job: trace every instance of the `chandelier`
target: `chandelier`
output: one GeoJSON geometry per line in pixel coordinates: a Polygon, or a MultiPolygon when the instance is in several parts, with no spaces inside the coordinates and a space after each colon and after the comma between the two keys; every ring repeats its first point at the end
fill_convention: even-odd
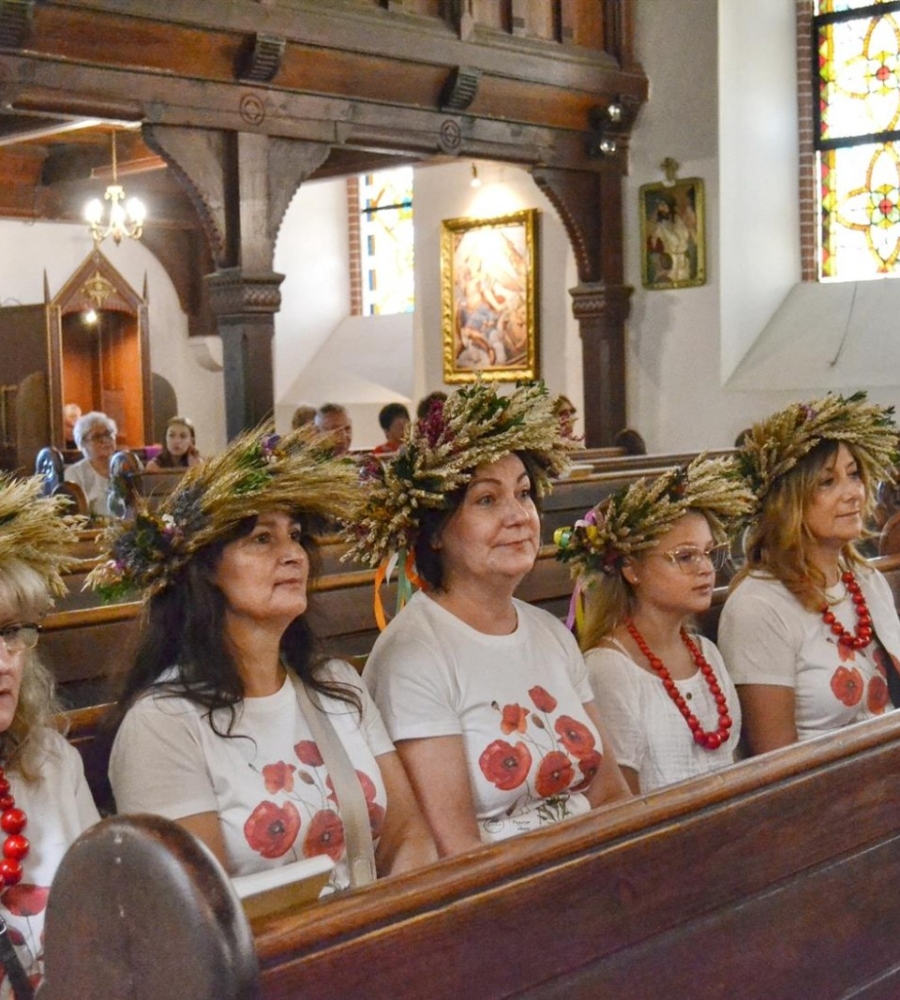
{"type": "Polygon", "coordinates": [[[104,219],[104,203],[98,198],[92,199],[85,208],[85,218],[88,223],[96,247],[110,235],[116,244],[120,244],[123,237],[140,239],[146,214],[145,206],[139,199],[132,197],[126,203],[124,190],[117,180],[116,134],[114,129],[111,133],[112,157],[112,183],[107,186],[104,198],[109,203],[108,216],[104,219]]]}

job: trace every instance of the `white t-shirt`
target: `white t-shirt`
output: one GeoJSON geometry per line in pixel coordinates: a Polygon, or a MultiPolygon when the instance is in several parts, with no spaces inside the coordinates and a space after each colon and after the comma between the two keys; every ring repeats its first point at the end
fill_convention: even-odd
{"type": "MultiPolygon", "coordinates": [[[[47,900],[52,881],[64,854],[81,833],[100,820],[86,780],[80,755],[59,733],[48,729],[42,734],[44,754],[38,765],[39,781],[27,782],[15,770],[7,774],[16,806],[25,812],[28,822],[22,833],[30,841],[30,850],[23,862],[23,880],[18,884],[0,892],[0,912],[10,928],[10,936],[22,965],[30,976],[43,973],[43,934],[47,900]]],[[[3,975],[0,984],[0,1000],[12,1000],[13,994],[7,977],[3,975]]],[[[0,847],[8,835],[0,831],[0,847]]]]}
{"type": "Polygon", "coordinates": [[[64,480],[76,483],[82,488],[85,494],[91,515],[109,516],[108,497],[108,478],[102,476],[94,469],[89,460],[86,458],[64,468],[64,480]]]}
{"type": "MultiPolygon", "coordinates": [[[[665,689],[659,677],[635,663],[623,648],[598,647],[585,654],[591,685],[607,730],[612,750],[619,765],[637,772],[641,792],[647,792],[733,764],[740,733],[741,711],[736,691],[715,645],[704,637],[694,635],[693,639],[712,668],[726,701],[728,713],[733,722],[728,740],[716,750],[708,750],[697,744],[683,716],[665,689]]],[[[674,683],[705,731],[717,731],[719,723],[718,707],[699,668],[692,677],[674,683]]]]}
{"type": "Polygon", "coordinates": [[[514,603],[519,623],[510,635],[488,635],[477,631],[419,591],[376,641],[363,674],[394,741],[444,736],[462,736],[478,824],[483,842],[497,840],[589,811],[589,802],[581,793],[598,769],[604,747],[583,706],[592,699],[585,665],[572,634],[550,614],[516,599],[514,603]]]}
{"type": "MultiPolygon", "coordinates": [[[[727,599],[719,622],[718,644],[735,684],[763,684],[794,688],[796,729],[801,740],[832,731],[849,724],[878,716],[891,709],[882,652],[875,641],[863,650],[845,649],[825,624],[820,613],[807,611],[782,583],[770,577],[746,576],[727,599]]],[[[881,574],[865,567],[854,570],[868,605],[875,632],[890,657],[900,667],[900,625],[889,585],[881,574]]],[[[838,621],[852,633],[856,627],[855,607],[843,582],[828,591],[829,604],[838,621]]]]}
{"type": "MultiPolygon", "coordinates": [[[[150,812],[175,820],[206,812],[218,813],[232,875],[244,875],[325,853],[336,863],[331,885],[344,889],[349,883],[343,829],[331,782],[289,677],[279,691],[270,696],[244,699],[236,708],[236,721],[229,738],[215,734],[206,710],[187,699],[150,690],[127,712],[112,747],[109,774],[119,813],[150,812]]],[[[330,660],[322,676],[354,687],[364,707],[361,721],[353,706],[320,693],[320,698],[358,774],[367,802],[375,842],[380,834],[387,805],[385,788],[376,758],[394,749],[379,715],[356,671],[344,661],[330,660]]],[[[220,733],[227,729],[229,712],[219,709],[213,716],[220,733]]]]}

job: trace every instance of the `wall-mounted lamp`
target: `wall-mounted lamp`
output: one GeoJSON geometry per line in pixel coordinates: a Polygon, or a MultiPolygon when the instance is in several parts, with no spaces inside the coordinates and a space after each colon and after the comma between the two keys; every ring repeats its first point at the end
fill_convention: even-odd
{"type": "Polygon", "coordinates": [[[471,168],[471,177],[470,186],[474,189],[480,188],[482,186],[482,182],[479,176],[476,164],[472,161],[471,168]]]}
{"type": "Polygon", "coordinates": [[[614,155],[618,148],[618,140],[623,132],[623,105],[617,100],[612,100],[608,105],[591,109],[589,120],[591,131],[589,139],[588,154],[591,158],[609,157],[614,155]]]}

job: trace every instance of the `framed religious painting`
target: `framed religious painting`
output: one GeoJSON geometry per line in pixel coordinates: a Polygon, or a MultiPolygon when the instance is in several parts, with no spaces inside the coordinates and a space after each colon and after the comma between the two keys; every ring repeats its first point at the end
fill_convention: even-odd
{"type": "Polygon", "coordinates": [[[706,281],[706,253],[703,180],[699,178],[689,178],[643,185],[639,191],[641,230],[642,280],[644,288],[656,290],[682,288],[703,285],[706,281]]]}
{"type": "Polygon", "coordinates": [[[530,380],[539,376],[537,209],[529,209],[500,217],[485,219],[451,219],[442,221],[441,248],[442,332],[444,381],[449,384],[473,381],[479,373],[483,378],[501,381],[530,380]]]}

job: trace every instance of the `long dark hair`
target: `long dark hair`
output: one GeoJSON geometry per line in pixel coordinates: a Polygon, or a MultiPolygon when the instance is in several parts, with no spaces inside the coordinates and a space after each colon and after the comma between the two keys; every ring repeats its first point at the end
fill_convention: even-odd
{"type": "MultiPolygon", "coordinates": [[[[185,698],[208,711],[210,725],[219,736],[229,736],[236,717],[236,707],[245,696],[244,685],[226,639],[225,622],[227,603],[224,594],[210,579],[226,545],[251,533],[258,519],[254,517],[244,519],[234,532],[198,551],[173,584],[152,597],[145,608],[133,664],[124,681],[111,722],[115,727],[135,701],[173,667],[179,668],[176,676],[158,688],[165,695],[185,698]],[[218,709],[229,709],[229,720],[223,731],[217,727],[213,714],[218,709]]],[[[361,714],[362,708],[358,694],[351,686],[322,677],[325,658],[318,653],[315,637],[304,612],[289,625],[280,641],[283,665],[313,690],[350,704],[361,714]]],[[[304,524],[303,543],[310,560],[309,585],[318,574],[320,563],[316,543],[304,524]]]]}

